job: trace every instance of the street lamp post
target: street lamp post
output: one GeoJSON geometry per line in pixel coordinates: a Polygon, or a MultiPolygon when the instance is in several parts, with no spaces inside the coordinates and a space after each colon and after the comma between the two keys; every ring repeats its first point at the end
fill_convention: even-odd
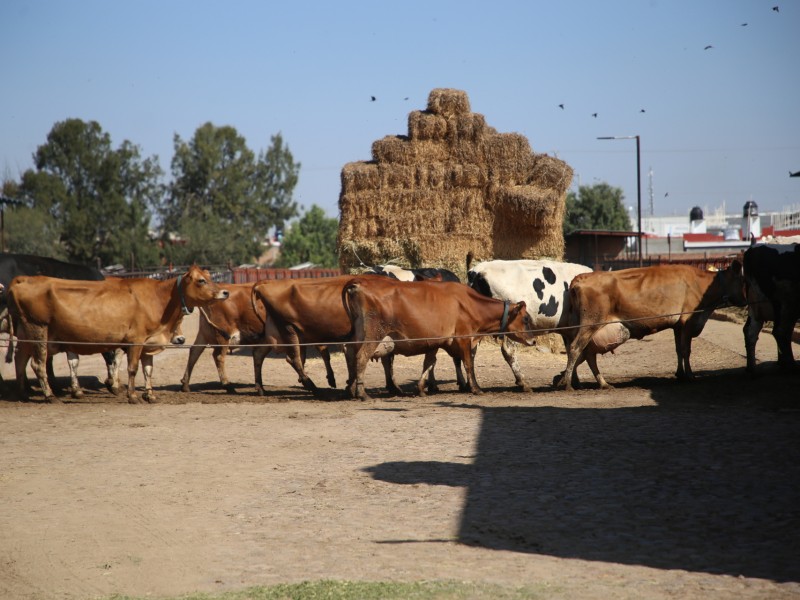
{"type": "Polygon", "coordinates": [[[605,136],[596,138],[599,140],[609,140],[632,139],[636,139],[636,163],[637,185],[637,236],[638,257],[639,267],[643,266],[642,245],[642,232],[641,209],[641,180],[640,157],[640,135],[632,136],[605,136]]]}

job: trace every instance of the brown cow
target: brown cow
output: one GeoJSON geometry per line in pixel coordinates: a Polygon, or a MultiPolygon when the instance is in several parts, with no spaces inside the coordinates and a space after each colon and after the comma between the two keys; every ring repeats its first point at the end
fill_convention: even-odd
{"type": "MultiPolygon", "coordinates": [[[[327,278],[261,281],[253,286],[254,301],[260,302],[265,309],[267,317],[264,331],[266,343],[276,349],[286,352],[286,359],[298,374],[299,382],[308,390],[317,393],[317,387],[304,371],[305,350],[308,345],[320,345],[345,341],[349,337],[351,326],[342,302],[342,290],[346,282],[351,280],[352,276],[339,276],[327,278]]],[[[329,372],[329,384],[333,373],[329,372]]]]}
{"type": "MultiPolygon", "coordinates": [[[[354,278],[348,275],[318,279],[301,279],[266,281],[258,282],[253,288],[254,298],[264,305],[267,315],[265,330],[265,342],[285,351],[287,360],[297,372],[300,383],[313,393],[317,393],[317,387],[304,371],[305,350],[307,346],[344,342],[350,338],[352,326],[342,300],[343,287],[354,278]]],[[[391,355],[382,357],[387,389],[392,395],[404,395],[393,379],[391,355]]],[[[403,287],[405,283],[366,274],[365,278],[386,281],[403,287]]],[[[333,374],[329,370],[329,383],[333,374]]]]}
{"type": "Polygon", "coordinates": [[[476,394],[481,393],[475,376],[472,350],[479,342],[482,335],[506,333],[516,341],[529,345],[534,344],[535,334],[532,321],[526,310],[524,302],[512,303],[483,296],[474,290],[459,283],[422,281],[399,284],[379,278],[355,278],[344,287],[343,296],[353,328],[353,344],[346,346],[345,350],[348,366],[348,387],[351,397],[368,399],[364,386],[364,372],[369,359],[393,353],[407,356],[425,354],[423,373],[417,384],[419,395],[425,395],[424,385],[428,372],[435,365],[437,352],[441,347],[452,357],[463,361],[470,390],[476,394]]]}
{"type": "MultiPolygon", "coordinates": [[[[118,395],[120,391],[120,379],[119,374],[122,358],[125,352],[122,348],[118,348],[113,352],[104,352],[103,357],[106,363],[107,375],[105,386],[113,395],[118,395]]],[[[70,391],[73,398],[78,399],[83,397],[83,391],[80,386],[77,372],[79,367],[80,355],[70,351],[67,355],[67,360],[70,373],[70,391]]],[[[181,327],[183,314],[171,336],[170,343],[174,345],[183,345],[185,341],[181,327]]],[[[52,370],[52,355],[48,355],[47,368],[48,377],[51,382],[55,379],[52,370]]],[[[160,352],[164,347],[159,347],[155,350],[145,353],[151,356],[160,352]]],[[[145,361],[142,361],[144,374],[149,377],[149,373],[144,371],[145,361]]]]}
{"type": "MultiPolygon", "coordinates": [[[[20,396],[27,397],[25,371],[28,361],[33,358],[34,368],[46,400],[57,401],[48,384],[45,365],[48,354],[69,351],[79,354],[92,354],[127,346],[128,378],[128,399],[131,404],[140,402],[135,389],[135,377],[141,360],[145,377],[144,401],[155,402],[151,383],[152,355],[168,343],[182,316],[197,306],[205,306],[228,297],[228,292],[219,288],[208,272],[193,265],[185,274],[163,282],[147,278],[76,282],[41,276],[19,277],[14,280],[8,294],[11,322],[19,337],[15,366],[20,396]]],[[[8,362],[13,355],[13,346],[9,345],[8,362]]]]}
{"type": "Polygon", "coordinates": [[[581,274],[575,277],[570,286],[570,325],[576,328],[568,348],[568,360],[566,370],[556,385],[572,390],[572,375],[576,366],[586,359],[601,389],[611,387],[598,371],[596,357],[617,347],[630,338],[641,339],[646,336],[668,328],[673,329],[677,356],[677,378],[690,379],[693,375],[690,365],[691,343],[702,331],[712,312],[727,302],[742,307],[745,303],[741,262],[734,261],[731,267],[722,271],[710,272],[686,265],[668,265],[629,269],[613,272],[597,272],[581,274]]]}
{"type": "MultiPolygon", "coordinates": [[[[264,346],[266,312],[262,303],[254,303],[253,292],[254,283],[243,283],[224,286],[231,294],[226,302],[212,305],[200,310],[200,316],[198,334],[190,351],[186,370],[181,381],[183,392],[189,392],[191,374],[196,363],[207,345],[213,345],[212,355],[217,369],[221,385],[230,393],[234,393],[235,389],[229,381],[225,369],[225,359],[230,347],[242,344],[252,344],[253,362],[256,388],[258,395],[263,395],[262,368],[264,360],[271,348],[264,346]]],[[[331,367],[329,351],[323,347],[319,349],[324,361],[330,386],[336,387],[335,378],[331,367]]]]}

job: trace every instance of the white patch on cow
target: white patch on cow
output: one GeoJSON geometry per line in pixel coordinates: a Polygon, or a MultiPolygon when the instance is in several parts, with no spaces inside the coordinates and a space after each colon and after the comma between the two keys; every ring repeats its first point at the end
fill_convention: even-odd
{"type": "Polygon", "coordinates": [[[381,265],[381,267],[385,272],[393,274],[398,280],[407,282],[416,280],[415,279],[414,273],[411,271],[395,265],[381,265]]]}
{"type": "Polygon", "coordinates": [[[394,352],[395,346],[394,340],[390,336],[385,336],[375,350],[371,358],[376,359],[382,358],[394,352]]]}
{"type": "Polygon", "coordinates": [[[630,331],[621,323],[611,323],[604,326],[595,333],[590,342],[589,349],[599,354],[604,354],[612,351],[630,339],[630,331]]]}
{"type": "Polygon", "coordinates": [[[230,335],[229,341],[229,345],[239,345],[241,342],[241,331],[237,329],[232,333],[230,335]]]}

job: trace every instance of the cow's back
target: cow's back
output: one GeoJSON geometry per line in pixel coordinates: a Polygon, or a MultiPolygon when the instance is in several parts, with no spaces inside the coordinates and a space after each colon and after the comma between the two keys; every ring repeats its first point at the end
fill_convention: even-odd
{"type": "Polygon", "coordinates": [[[568,290],[571,282],[579,274],[592,272],[590,268],[579,264],[545,260],[496,260],[477,264],[469,273],[469,286],[486,296],[514,302],[525,301],[530,315],[536,327],[543,329],[564,325],[569,299],[568,290]]]}
{"type": "MultiPolygon", "coordinates": [[[[302,333],[306,342],[318,341],[325,342],[347,335],[352,327],[342,301],[342,291],[346,283],[354,278],[350,276],[338,276],[329,278],[281,280],[267,281],[256,284],[255,293],[263,303],[268,314],[268,321],[274,320],[283,327],[290,326],[302,333]]],[[[385,278],[375,276],[375,280],[385,278]]]]}
{"type": "Polygon", "coordinates": [[[12,283],[9,295],[9,304],[13,303],[14,309],[26,322],[48,327],[48,334],[52,340],[69,341],[77,339],[96,340],[128,340],[130,331],[135,333],[134,322],[147,323],[151,329],[159,323],[163,310],[152,310],[152,301],[157,298],[156,290],[157,281],[148,279],[110,279],[102,281],[74,281],[42,276],[17,277],[12,283]]]}
{"type": "Polygon", "coordinates": [[[573,314],[579,313],[584,321],[589,316],[600,321],[611,320],[630,320],[632,330],[652,328],[654,324],[651,318],[658,317],[661,328],[670,326],[681,318],[681,314],[696,310],[715,275],[689,265],[661,265],[659,266],[635,268],[608,272],[604,271],[582,274],[575,277],[570,288],[570,302],[573,314]],[[636,319],[647,319],[640,322],[636,319]]]}

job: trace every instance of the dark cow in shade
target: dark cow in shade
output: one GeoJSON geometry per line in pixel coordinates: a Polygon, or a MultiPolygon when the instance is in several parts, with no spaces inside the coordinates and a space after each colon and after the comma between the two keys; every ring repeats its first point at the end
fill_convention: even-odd
{"type": "MultiPolygon", "coordinates": [[[[546,260],[494,260],[480,263],[470,270],[470,258],[468,258],[468,280],[471,287],[485,296],[513,302],[525,301],[536,335],[557,331],[564,339],[565,347],[568,343],[568,331],[557,329],[567,324],[568,289],[573,278],[578,274],[591,272],[590,268],[582,265],[546,260]]],[[[502,354],[512,370],[517,383],[525,392],[530,390],[522,374],[515,353],[516,345],[508,343],[505,337],[501,346],[502,354]]]]}
{"type": "Polygon", "coordinates": [[[460,280],[456,274],[446,269],[440,268],[423,268],[407,269],[394,265],[379,265],[369,268],[365,273],[377,274],[395,278],[401,281],[437,281],[460,282],[460,280]]]}
{"type": "Polygon", "coordinates": [[[755,375],[756,367],[755,349],[759,334],[765,321],[773,321],[773,336],[777,345],[778,363],[781,368],[794,367],[795,361],[791,346],[792,332],[800,316],[800,244],[769,244],[753,246],[746,250],[743,258],[745,282],[745,291],[748,303],[748,317],[743,329],[747,358],[747,371],[755,375]]]}

